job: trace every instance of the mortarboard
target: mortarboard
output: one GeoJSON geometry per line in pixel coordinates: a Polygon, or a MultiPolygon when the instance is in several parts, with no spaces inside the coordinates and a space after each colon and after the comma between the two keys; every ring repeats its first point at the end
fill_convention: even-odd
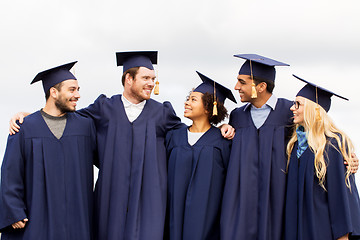
{"type": "Polygon", "coordinates": [[[52,68],[41,72],[37,74],[31,83],[32,84],[39,81],[42,81],[43,85],[44,93],[48,92],[50,88],[63,81],[71,79],[77,80],[74,75],[70,72],[70,69],[78,62],[76,61],[74,62],[68,63],[63,65],[52,68]]]}
{"type": "MultiPolygon", "coordinates": [[[[128,69],[136,67],[145,67],[151,70],[155,70],[154,69],[152,64],[157,64],[157,60],[158,52],[156,51],[134,51],[130,52],[116,52],[117,67],[118,66],[123,66],[123,73],[127,71],[128,69]]],[[[158,79],[155,83],[154,94],[157,95],[159,94],[159,84],[158,79]]]]}
{"type": "Polygon", "coordinates": [[[275,76],[276,72],[275,70],[275,66],[289,66],[289,64],[284,63],[268,58],[255,54],[239,54],[233,56],[247,60],[246,61],[241,67],[239,73],[239,75],[243,74],[244,75],[248,75],[257,77],[273,81],[275,81],[275,76]]]}
{"type": "Polygon", "coordinates": [[[124,72],[131,68],[136,67],[145,67],[151,70],[155,70],[154,69],[152,64],[157,64],[157,58],[158,52],[156,51],[136,51],[134,52],[117,52],[116,55],[117,62],[117,66],[123,66],[123,72],[124,72]]]}
{"type": "Polygon", "coordinates": [[[307,83],[298,93],[296,96],[300,96],[308,99],[318,104],[327,112],[329,111],[331,104],[331,97],[334,95],[345,100],[350,100],[346,98],[332,92],[315,84],[301,78],[295,75],[292,75],[296,78],[306,83],[307,83]]]}
{"type": "Polygon", "coordinates": [[[218,101],[222,103],[224,103],[225,99],[227,98],[234,102],[235,103],[237,103],[230,89],[227,88],[218,83],[204,75],[197,71],[196,71],[199,76],[203,82],[197,87],[192,91],[197,92],[214,94],[214,110],[213,115],[217,115],[217,110],[216,106],[218,101]]]}
{"type": "MultiPolygon", "coordinates": [[[[247,60],[246,61],[241,67],[239,71],[239,75],[250,75],[252,80],[253,80],[253,76],[272,81],[275,81],[275,77],[276,73],[275,66],[289,66],[288,64],[284,63],[268,58],[255,54],[239,54],[233,56],[247,60]]],[[[252,83],[252,98],[257,98],[257,94],[254,81],[252,83]]]]}

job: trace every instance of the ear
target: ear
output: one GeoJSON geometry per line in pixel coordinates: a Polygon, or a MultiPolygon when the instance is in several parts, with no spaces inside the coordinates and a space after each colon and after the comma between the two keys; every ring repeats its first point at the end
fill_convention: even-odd
{"type": "Polygon", "coordinates": [[[267,85],[265,82],[262,82],[257,85],[258,89],[258,92],[261,93],[265,91],[266,91],[267,85]]]}
{"type": "Polygon", "coordinates": [[[129,84],[127,85],[131,86],[133,81],[133,78],[128,72],[125,76],[125,84],[129,84]]]}
{"type": "Polygon", "coordinates": [[[50,96],[53,98],[57,98],[58,96],[58,90],[56,88],[52,87],[51,87],[49,91],[50,91],[50,96]]]}

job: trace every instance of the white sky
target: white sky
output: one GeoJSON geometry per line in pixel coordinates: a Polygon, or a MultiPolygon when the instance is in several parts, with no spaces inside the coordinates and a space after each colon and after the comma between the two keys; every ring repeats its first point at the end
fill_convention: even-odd
{"type": "MultiPolygon", "coordinates": [[[[349,102],[333,98],[332,108],[329,113],[337,125],[347,133],[353,141],[358,150],[360,146],[360,128],[358,124],[360,101],[358,97],[358,84],[360,73],[360,2],[356,0],[337,1],[333,0],[305,0],[301,1],[283,0],[264,1],[256,0],[215,0],[185,0],[125,1],[63,0],[59,1],[39,0],[1,0],[0,5],[0,70],[1,76],[0,87],[1,91],[0,100],[2,112],[0,119],[0,157],[4,154],[8,129],[8,121],[13,114],[19,111],[35,111],[41,108],[45,103],[41,84],[28,85],[38,72],[69,62],[79,60],[74,70],[81,87],[81,98],[78,107],[84,107],[93,102],[99,94],[103,93],[109,96],[123,92],[120,81],[122,69],[115,66],[115,51],[144,50],[159,50],[159,63],[158,67],[161,95],[153,98],[159,101],[170,100],[177,114],[182,117],[184,99],[190,90],[201,82],[195,71],[199,71],[211,78],[233,89],[239,68],[244,61],[232,56],[241,53],[255,53],[290,64],[290,67],[278,67],[275,91],[276,96],[292,99],[304,84],[292,77],[293,73],[350,99],[349,102]]],[[[228,109],[232,110],[236,105],[227,102],[228,109]]],[[[232,91],[239,103],[239,93],[232,91]]],[[[358,175],[358,187],[360,182],[358,175]]]]}

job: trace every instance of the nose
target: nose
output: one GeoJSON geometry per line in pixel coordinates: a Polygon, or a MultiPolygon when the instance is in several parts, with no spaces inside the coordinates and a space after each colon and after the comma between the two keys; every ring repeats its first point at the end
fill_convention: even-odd
{"type": "Polygon", "coordinates": [[[296,109],[295,108],[295,104],[292,104],[290,108],[291,111],[295,111],[296,109]]]}
{"type": "Polygon", "coordinates": [[[238,81],[235,86],[234,89],[236,90],[240,90],[240,85],[239,81],[238,81]]]}
{"type": "Polygon", "coordinates": [[[79,92],[77,89],[74,94],[74,97],[78,99],[79,98],[81,97],[79,92]]]}
{"type": "Polygon", "coordinates": [[[147,83],[147,85],[153,87],[155,83],[155,79],[150,79],[147,83]]]}

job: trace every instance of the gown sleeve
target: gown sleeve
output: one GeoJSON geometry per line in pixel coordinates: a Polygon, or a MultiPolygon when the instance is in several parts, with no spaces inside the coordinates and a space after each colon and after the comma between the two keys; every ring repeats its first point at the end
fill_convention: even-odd
{"type": "Polygon", "coordinates": [[[94,158],[93,161],[93,165],[95,165],[98,169],[99,167],[99,158],[97,148],[97,138],[95,125],[93,121],[91,121],[91,141],[92,147],[94,154],[93,153],[94,158]]]}
{"type": "Polygon", "coordinates": [[[229,168],[228,167],[230,155],[232,142],[233,141],[224,139],[223,143],[222,156],[225,169],[229,168]]]}
{"type": "Polygon", "coordinates": [[[85,117],[89,117],[93,119],[96,126],[102,119],[102,106],[104,102],[107,98],[104,94],[101,94],[94,102],[87,107],[76,111],[79,114],[85,117]]]}
{"type": "Polygon", "coordinates": [[[185,126],[185,124],[181,123],[181,121],[179,117],[176,114],[170,102],[167,101],[163,103],[164,108],[163,117],[164,115],[165,127],[166,132],[173,129],[177,129],[183,126],[185,126]]]}
{"type": "MultiPolygon", "coordinates": [[[[358,197],[351,194],[357,194],[357,191],[352,191],[346,186],[345,181],[345,176],[346,168],[344,164],[343,165],[344,160],[342,154],[333,146],[337,146],[336,141],[332,141],[332,145],[329,145],[327,149],[327,155],[326,159],[328,164],[327,169],[326,179],[326,183],[325,187],[328,192],[328,198],[330,218],[334,240],[338,238],[352,232],[354,222],[352,222],[351,211],[356,211],[356,215],[359,213],[355,210],[359,210],[359,206],[356,206],[357,209],[351,209],[350,201],[352,200],[349,198],[358,197]]],[[[354,180],[351,184],[352,189],[356,188],[354,180]]],[[[354,176],[350,176],[351,178],[354,176]]]]}
{"type": "Polygon", "coordinates": [[[26,212],[26,207],[24,202],[25,188],[24,175],[25,169],[25,165],[23,153],[23,126],[19,133],[14,135],[9,136],[5,153],[1,169],[0,203],[0,231],[6,230],[4,228],[8,227],[12,224],[24,219],[27,217],[26,212]]]}

